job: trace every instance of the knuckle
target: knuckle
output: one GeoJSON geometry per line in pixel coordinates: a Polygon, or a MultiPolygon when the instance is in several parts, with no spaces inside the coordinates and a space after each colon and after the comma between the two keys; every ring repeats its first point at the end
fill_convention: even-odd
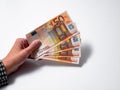
{"type": "Polygon", "coordinates": [[[22,38],[18,38],[17,37],[16,42],[22,41],[22,38]]]}

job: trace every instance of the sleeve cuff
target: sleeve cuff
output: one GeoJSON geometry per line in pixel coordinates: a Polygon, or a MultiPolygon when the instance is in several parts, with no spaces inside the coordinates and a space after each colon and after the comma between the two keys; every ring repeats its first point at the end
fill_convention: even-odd
{"type": "Polygon", "coordinates": [[[7,75],[6,70],[1,60],[0,63],[0,87],[4,86],[8,84],[8,79],[7,75]]]}

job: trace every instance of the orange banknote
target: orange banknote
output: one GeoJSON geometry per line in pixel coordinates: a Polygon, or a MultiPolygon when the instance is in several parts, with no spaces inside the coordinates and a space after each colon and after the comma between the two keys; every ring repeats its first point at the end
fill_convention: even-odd
{"type": "Polygon", "coordinates": [[[74,35],[79,32],[77,30],[77,29],[69,16],[67,12],[65,12],[61,14],[50,20],[44,24],[40,26],[31,32],[27,34],[26,35],[27,39],[29,43],[30,44],[33,40],[38,39],[39,39],[42,44],[40,48],[39,49],[37,54],[35,53],[34,55],[34,52],[31,56],[32,58],[36,58],[41,56],[42,55],[46,52],[50,50],[63,42],[67,39],[69,39],[74,35]]]}

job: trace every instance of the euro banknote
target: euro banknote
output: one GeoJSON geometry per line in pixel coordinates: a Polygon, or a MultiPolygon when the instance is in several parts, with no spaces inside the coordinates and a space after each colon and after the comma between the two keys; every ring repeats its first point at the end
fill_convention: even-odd
{"type": "Polygon", "coordinates": [[[49,60],[61,62],[73,64],[79,64],[80,58],[81,57],[72,56],[70,57],[40,57],[40,59],[49,60]]]}
{"type": "Polygon", "coordinates": [[[66,49],[66,50],[70,48],[78,47],[79,46],[80,48],[81,44],[81,41],[79,33],[78,35],[76,35],[64,42],[53,48],[49,51],[44,54],[49,53],[58,52],[63,50],[66,49]]]}
{"type": "Polygon", "coordinates": [[[39,51],[37,51],[33,53],[32,53],[31,57],[33,58],[37,58],[41,56],[43,56],[43,54],[49,51],[53,48],[61,44],[67,40],[71,38],[79,33],[77,29],[69,16],[67,12],[65,12],[61,14],[50,20],[44,24],[40,26],[34,30],[27,34],[26,35],[27,39],[30,45],[35,39],[39,39],[42,44],[38,50],[39,51]]]}
{"type": "Polygon", "coordinates": [[[40,59],[50,60],[62,62],[75,64],[79,64],[80,59],[81,55],[81,48],[79,47],[75,47],[73,48],[63,49],[62,51],[58,50],[60,51],[52,52],[44,54],[44,56],[39,58],[40,59]]]}
{"type": "Polygon", "coordinates": [[[81,57],[81,48],[79,47],[71,47],[73,48],[69,48],[61,50],[54,52],[52,52],[44,54],[44,57],[55,57],[53,56],[58,57],[68,57],[66,56],[70,57],[68,56],[74,56],[81,57]]]}

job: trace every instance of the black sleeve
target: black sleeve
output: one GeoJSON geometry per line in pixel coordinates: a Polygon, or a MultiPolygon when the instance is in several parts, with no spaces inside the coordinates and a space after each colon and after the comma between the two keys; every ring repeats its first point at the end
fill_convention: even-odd
{"type": "Polygon", "coordinates": [[[1,60],[0,62],[0,87],[4,86],[8,84],[8,80],[5,68],[1,60]]]}

